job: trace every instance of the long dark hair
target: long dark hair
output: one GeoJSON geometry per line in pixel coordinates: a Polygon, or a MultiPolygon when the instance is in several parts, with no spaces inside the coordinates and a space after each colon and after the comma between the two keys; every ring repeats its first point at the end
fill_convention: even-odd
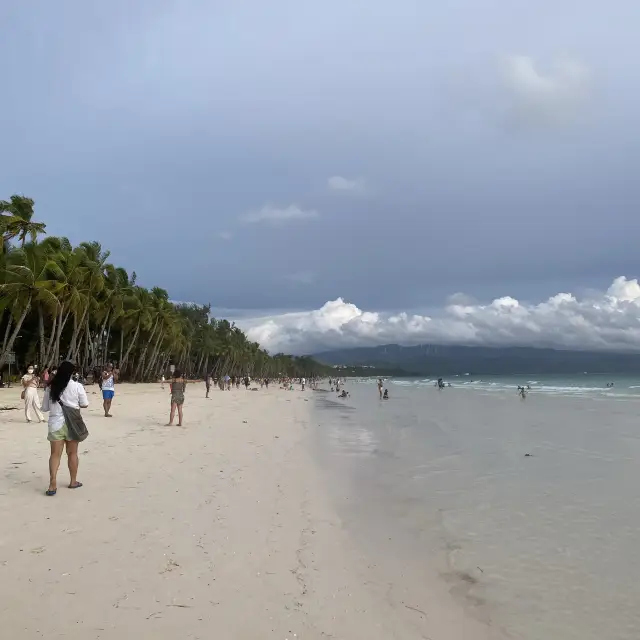
{"type": "Polygon", "coordinates": [[[59,366],[55,375],[50,382],[50,397],[53,402],[58,402],[62,393],[66,388],[76,368],[72,362],[68,361],[64,361],[59,366]]]}

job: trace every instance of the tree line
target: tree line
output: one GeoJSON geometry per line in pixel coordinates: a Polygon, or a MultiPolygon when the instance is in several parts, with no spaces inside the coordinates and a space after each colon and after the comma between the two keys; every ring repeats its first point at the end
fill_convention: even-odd
{"type": "Polygon", "coordinates": [[[189,377],[232,375],[249,375],[253,377],[311,377],[327,373],[329,369],[311,358],[269,353],[247,337],[233,322],[210,317],[210,305],[178,304],[171,301],[167,291],[158,287],[148,289],[137,284],[136,274],[109,262],[110,253],[97,242],[82,242],[75,247],[64,237],[39,237],[45,234],[46,224],[34,220],[34,200],[15,194],[8,201],[0,200],[0,371],[4,368],[11,352],[15,353],[18,364],[37,363],[43,368],[69,358],[87,372],[108,362],[118,362],[122,379],[142,381],[159,379],[172,363],[189,377]]]}

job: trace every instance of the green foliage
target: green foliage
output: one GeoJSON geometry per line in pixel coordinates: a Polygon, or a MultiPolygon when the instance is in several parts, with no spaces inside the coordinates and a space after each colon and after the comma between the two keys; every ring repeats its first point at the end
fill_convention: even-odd
{"type": "Polygon", "coordinates": [[[48,237],[37,243],[37,236],[45,231],[45,224],[32,221],[34,201],[21,196],[12,196],[10,201],[0,201],[0,230],[3,247],[0,258],[0,368],[4,365],[9,351],[15,350],[20,364],[34,362],[47,366],[66,358],[75,360],[86,372],[109,361],[119,363],[122,377],[135,381],[158,379],[172,363],[190,376],[248,375],[252,377],[301,376],[310,377],[327,373],[329,369],[308,357],[295,357],[282,354],[270,355],[228,320],[210,318],[210,305],[176,304],[171,302],[167,291],[159,287],[147,289],[138,285],[136,275],[108,262],[110,254],[97,242],[83,242],[74,248],[66,238],[48,237]]]}

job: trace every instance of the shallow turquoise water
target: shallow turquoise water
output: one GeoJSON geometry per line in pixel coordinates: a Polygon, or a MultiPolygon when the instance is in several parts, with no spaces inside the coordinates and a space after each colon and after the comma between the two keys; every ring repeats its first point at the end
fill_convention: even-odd
{"type": "MultiPolygon", "coordinates": [[[[617,395],[640,396],[640,375],[636,376],[603,374],[577,374],[568,376],[549,375],[477,376],[457,376],[445,379],[452,387],[489,392],[502,392],[511,390],[516,391],[518,386],[530,386],[533,392],[550,394],[589,395],[617,395]],[[606,386],[613,383],[612,387],[606,386]]],[[[392,378],[385,381],[386,387],[402,386],[433,387],[436,381],[430,378],[413,377],[409,378],[392,378]]],[[[363,378],[352,381],[358,384],[375,384],[375,378],[363,378]]]]}

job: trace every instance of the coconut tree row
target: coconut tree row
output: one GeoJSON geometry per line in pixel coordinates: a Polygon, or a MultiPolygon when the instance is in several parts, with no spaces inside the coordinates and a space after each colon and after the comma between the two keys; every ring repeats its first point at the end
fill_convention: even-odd
{"type": "Polygon", "coordinates": [[[176,304],[170,301],[166,290],[156,287],[149,289],[137,285],[135,272],[130,273],[109,263],[109,253],[97,242],[84,242],[74,247],[67,238],[47,237],[38,243],[37,236],[44,232],[44,224],[32,221],[33,201],[21,196],[13,196],[10,201],[0,201],[0,231],[3,245],[0,260],[0,370],[5,365],[11,352],[15,352],[19,363],[35,362],[44,368],[65,359],[71,359],[87,372],[110,361],[119,363],[122,378],[134,381],[157,379],[172,364],[191,376],[218,375],[249,375],[254,377],[301,376],[311,377],[325,372],[325,368],[309,358],[280,355],[271,356],[231,322],[210,318],[210,306],[176,304]]]}

